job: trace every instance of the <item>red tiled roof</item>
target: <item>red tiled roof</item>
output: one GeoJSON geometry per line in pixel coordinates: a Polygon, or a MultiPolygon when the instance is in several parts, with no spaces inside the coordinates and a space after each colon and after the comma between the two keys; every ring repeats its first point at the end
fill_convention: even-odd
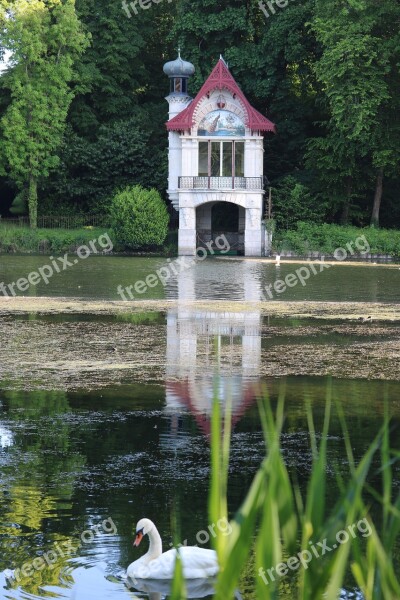
{"type": "Polygon", "coordinates": [[[166,126],[169,131],[182,131],[189,130],[194,124],[194,112],[199,102],[207,95],[217,89],[221,91],[226,89],[239,98],[244,106],[247,116],[245,125],[253,131],[263,131],[276,132],[276,125],[251,106],[233,77],[223,59],[221,57],[217,64],[195,98],[186,109],[167,122],[166,126]]]}

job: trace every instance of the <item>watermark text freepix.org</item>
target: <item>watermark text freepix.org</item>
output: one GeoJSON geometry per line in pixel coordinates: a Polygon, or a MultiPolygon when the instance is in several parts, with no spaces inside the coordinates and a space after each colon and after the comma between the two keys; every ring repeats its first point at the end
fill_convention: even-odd
{"type": "MultiPolygon", "coordinates": [[[[131,11],[136,15],[138,15],[138,9],[145,10],[149,9],[153,3],[158,4],[164,0],[134,0],[128,3],[128,0],[122,0],[122,8],[127,16],[129,18],[133,17],[131,11]]],[[[170,4],[173,0],[165,0],[170,4]]]]}
{"type": "Polygon", "coordinates": [[[59,560],[75,554],[79,548],[83,545],[92,543],[97,535],[115,535],[118,529],[111,518],[107,518],[100,523],[91,527],[91,528],[82,532],[79,538],[79,542],[72,540],[57,542],[53,545],[52,549],[46,552],[30,561],[25,562],[20,568],[15,569],[12,576],[19,583],[23,577],[31,577],[35,571],[41,571],[46,568],[53,569],[59,560]]]}
{"type": "Polygon", "coordinates": [[[304,569],[308,569],[309,563],[316,558],[318,559],[335,550],[340,546],[348,542],[352,536],[353,540],[359,532],[364,538],[371,536],[372,530],[367,518],[363,518],[355,524],[349,525],[347,529],[337,532],[335,537],[336,541],[332,546],[328,546],[328,539],[315,543],[311,541],[309,543],[310,549],[303,549],[295,556],[290,557],[287,561],[278,564],[266,570],[262,567],[259,567],[258,574],[266,585],[276,581],[276,577],[285,577],[290,571],[297,571],[301,565],[304,569]]]}
{"type": "Polygon", "coordinates": [[[137,294],[144,294],[148,289],[157,287],[161,283],[164,287],[170,279],[191,268],[198,260],[202,261],[207,257],[209,252],[211,255],[215,255],[214,244],[221,254],[226,254],[230,249],[229,243],[225,235],[220,235],[215,240],[206,243],[207,249],[203,247],[197,247],[195,257],[182,256],[174,260],[167,259],[167,265],[159,269],[154,273],[150,273],[145,280],[139,280],[133,285],[128,286],[124,288],[119,284],[117,291],[118,295],[125,301],[132,300],[135,298],[134,292],[137,294]]]}
{"type": "Polygon", "coordinates": [[[47,264],[30,273],[25,277],[20,278],[15,282],[8,284],[0,282],[0,293],[7,297],[11,294],[14,298],[17,294],[16,289],[22,292],[27,291],[31,285],[35,286],[42,282],[47,285],[55,273],[60,273],[77,264],[79,259],[83,260],[87,258],[92,254],[98,254],[100,249],[106,253],[110,252],[113,248],[113,244],[108,234],[103,234],[96,240],[91,240],[87,245],[83,245],[78,248],[76,253],[78,257],[71,260],[67,252],[63,257],[54,258],[53,255],[49,257],[51,264],[47,264]]]}
{"type": "Polygon", "coordinates": [[[275,15],[277,11],[275,7],[282,9],[286,8],[289,4],[289,0],[264,0],[266,1],[260,0],[258,4],[261,10],[268,19],[271,15],[275,15]]]}
{"type": "MultiPolygon", "coordinates": [[[[320,260],[312,261],[308,260],[308,265],[301,267],[294,272],[287,275],[284,280],[278,279],[272,284],[266,285],[264,288],[265,295],[262,291],[262,300],[274,299],[274,293],[279,295],[285,292],[289,288],[293,288],[300,283],[304,288],[311,275],[316,275],[333,266],[332,264],[327,264],[322,257],[320,260]]],[[[333,255],[335,260],[340,261],[345,261],[350,255],[354,256],[357,252],[362,255],[370,253],[370,246],[365,235],[359,237],[353,242],[346,243],[346,248],[337,248],[333,255]]]]}

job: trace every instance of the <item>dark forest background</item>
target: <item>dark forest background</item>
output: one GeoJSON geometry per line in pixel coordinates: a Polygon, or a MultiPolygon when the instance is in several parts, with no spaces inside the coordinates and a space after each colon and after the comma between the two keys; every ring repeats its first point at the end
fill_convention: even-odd
{"type": "MultiPolygon", "coordinates": [[[[363,226],[371,223],[400,228],[400,33],[400,6],[398,0],[291,0],[286,8],[279,8],[267,18],[257,0],[164,0],[128,17],[119,0],[76,0],[76,11],[86,30],[91,33],[91,43],[76,65],[75,97],[70,107],[63,142],[59,150],[60,166],[39,182],[39,213],[43,215],[89,213],[100,214],[106,210],[115,189],[130,183],[158,189],[164,196],[167,182],[167,133],[164,125],[168,117],[168,80],[163,73],[163,63],[176,57],[179,46],[183,57],[195,64],[196,72],[190,81],[189,93],[194,96],[222,53],[235,78],[252,104],[276,124],[278,133],[266,137],[265,170],[273,189],[274,209],[279,222],[287,226],[299,221],[348,223],[363,226]]],[[[7,217],[18,190],[9,176],[0,179],[0,215],[7,217]]],[[[0,119],[11,101],[5,74],[0,77],[0,119]]]]}

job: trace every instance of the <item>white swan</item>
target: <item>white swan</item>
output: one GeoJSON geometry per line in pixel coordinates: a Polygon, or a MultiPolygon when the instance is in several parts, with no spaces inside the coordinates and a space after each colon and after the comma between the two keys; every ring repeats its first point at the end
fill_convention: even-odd
{"type": "MultiPolygon", "coordinates": [[[[149,548],[146,554],[129,565],[127,571],[127,576],[132,579],[159,579],[168,580],[173,579],[175,566],[176,555],[177,549],[172,549],[162,554],[162,541],[158,531],[155,525],[151,520],[144,518],[139,521],[136,526],[136,534],[134,546],[138,546],[145,535],[149,536],[149,548]]],[[[185,579],[201,579],[214,576],[218,571],[218,565],[217,556],[215,551],[196,547],[186,547],[184,546],[179,549],[179,553],[182,560],[183,567],[183,571],[185,579]]]]}

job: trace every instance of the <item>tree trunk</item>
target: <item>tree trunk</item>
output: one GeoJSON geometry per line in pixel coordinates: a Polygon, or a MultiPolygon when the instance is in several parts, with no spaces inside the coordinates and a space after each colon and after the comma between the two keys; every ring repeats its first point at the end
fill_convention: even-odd
{"type": "Polygon", "coordinates": [[[341,216],[340,221],[342,225],[347,225],[349,220],[349,215],[351,199],[352,191],[352,181],[353,181],[351,176],[350,175],[347,179],[346,192],[346,197],[342,208],[342,212],[341,216]]]}
{"type": "Polygon", "coordinates": [[[379,169],[377,177],[374,201],[371,219],[371,226],[379,227],[379,222],[381,202],[383,194],[383,184],[384,172],[383,167],[379,169]]]}
{"type": "Polygon", "coordinates": [[[37,207],[38,203],[37,190],[37,179],[31,175],[29,179],[28,203],[29,211],[30,226],[33,230],[37,228],[37,207]]]}

